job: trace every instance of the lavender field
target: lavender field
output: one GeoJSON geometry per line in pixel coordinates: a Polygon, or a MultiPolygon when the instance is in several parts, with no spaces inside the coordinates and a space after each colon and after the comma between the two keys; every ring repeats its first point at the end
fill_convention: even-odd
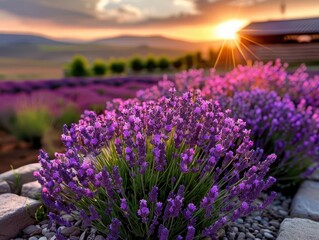
{"type": "MultiPolygon", "coordinates": [[[[319,168],[319,76],[307,72],[306,66],[302,65],[294,72],[287,72],[287,64],[277,61],[267,63],[256,62],[253,66],[240,66],[229,72],[219,76],[214,70],[194,69],[178,73],[173,77],[154,78],[70,79],[51,81],[19,82],[5,82],[0,84],[2,130],[25,142],[30,149],[41,147],[39,158],[41,168],[34,173],[41,186],[41,196],[48,211],[47,216],[54,225],[53,232],[58,239],[67,239],[68,235],[60,230],[76,227],[75,221],[65,219],[65,214],[80,216],[82,223],[79,234],[86,229],[93,229],[107,239],[200,239],[206,237],[213,239],[229,238],[235,234],[230,226],[237,227],[239,219],[248,219],[258,212],[272,217],[267,220],[279,223],[284,219],[270,211],[287,208],[277,204],[277,194],[282,199],[280,204],[289,201],[296,187],[319,168]],[[47,132],[58,144],[52,149],[48,149],[47,132]],[[61,135],[61,140],[55,135],[61,135]],[[52,151],[59,151],[53,155],[52,151]]],[[[278,225],[262,236],[267,239],[278,234],[278,225]]],[[[252,232],[247,228],[243,233],[258,239],[259,230],[252,232]]]]}

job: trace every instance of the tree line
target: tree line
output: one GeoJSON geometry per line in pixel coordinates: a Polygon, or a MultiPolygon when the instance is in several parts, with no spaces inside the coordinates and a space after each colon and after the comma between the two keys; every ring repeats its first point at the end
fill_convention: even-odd
{"type": "Polygon", "coordinates": [[[163,56],[158,58],[151,56],[146,57],[136,56],[129,59],[115,59],[107,61],[102,59],[97,59],[91,65],[85,56],[79,55],[74,56],[72,60],[67,64],[64,70],[65,76],[70,77],[82,77],[97,76],[114,75],[128,73],[138,74],[141,73],[151,73],[173,71],[177,71],[194,68],[209,68],[213,66],[216,59],[216,53],[209,49],[208,55],[205,59],[200,52],[190,53],[173,59],[163,56]]]}

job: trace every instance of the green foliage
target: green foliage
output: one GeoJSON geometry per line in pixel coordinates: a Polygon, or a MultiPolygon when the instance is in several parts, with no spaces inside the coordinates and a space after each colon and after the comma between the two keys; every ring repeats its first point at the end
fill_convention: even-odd
{"type": "MultiPolygon", "coordinates": [[[[10,166],[12,171],[13,171],[14,177],[14,183],[15,187],[14,192],[15,193],[19,195],[20,195],[22,186],[21,175],[14,171],[14,167],[12,165],[10,166]]],[[[11,190],[13,190],[12,188],[11,190]]]]}
{"type": "Polygon", "coordinates": [[[177,70],[181,70],[183,66],[183,58],[180,57],[180,58],[175,59],[172,63],[173,67],[177,70]]]}
{"type": "Polygon", "coordinates": [[[80,117],[80,113],[79,112],[76,108],[75,106],[70,106],[66,108],[62,113],[55,121],[55,126],[56,124],[58,129],[59,129],[65,124],[69,125],[74,122],[76,122],[78,121],[80,117]]]}
{"type": "Polygon", "coordinates": [[[107,64],[102,60],[96,60],[93,64],[92,68],[92,72],[94,76],[104,76],[107,72],[108,68],[107,70],[107,64]]]}
{"type": "Polygon", "coordinates": [[[195,64],[194,57],[192,54],[187,54],[184,59],[186,68],[189,69],[193,68],[195,64]]]}
{"type": "Polygon", "coordinates": [[[119,60],[114,60],[114,61],[110,63],[110,68],[111,72],[115,74],[119,74],[124,73],[126,69],[126,65],[125,61],[119,60]]]}
{"type": "Polygon", "coordinates": [[[218,54],[211,49],[210,49],[208,53],[208,67],[211,68],[213,67],[217,59],[218,54]]]}
{"type": "Polygon", "coordinates": [[[88,62],[86,58],[80,55],[76,55],[68,66],[66,71],[67,71],[66,75],[71,76],[78,77],[82,77],[89,76],[89,66],[88,62]]]}
{"type": "Polygon", "coordinates": [[[161,57],[158,62],[158,66],[162,72],[163,71],[168,70],[170,66],[170,62],[169,59],[165,57],[161,57]]]}
{"type": "Polygon", "coordinates": [[[135,57],[131,59],[130,62],[130,68],[135,72],[139,72],[143,70],[145,66],[144,65],[143,60],[139,57],[135,57]]]}
{"type": "Polygon", "coordinates": [[[194,64],[196,68],[205,68],[207,65],[207,61],[203,58],[202,53],[198,51],[198,53],[197,51],[194,55],[194,59],[195,63],[194,64]]]}
{"type": "Polygon", "coordinates": [[[149,57],[148,58],[145,63],[145,68],[146,68],[148,72],[152,72],[155,71],[156,67],[157,69],[157,64],[156,60],[152,57],[151,56],[149,57]]]}
{"type": "Polygon", "coordinates": [[[36,211],[34,216],[36,221],[39,222],[40,222],[46,219],[47,217],[48,211],[44,204],[43,204],[41,205],[40,205],[36,211]]]}
{"type": "Polygon", "coordinates": [[[51,124],[51,116],[48,111],[44,108],[31,108],[27,109],[16,111],[10,123],[10,129],[13,134],[19,139],[27,141],[32,143],[34,148],[38,148],[41,147],[41,139],[45,132],[50,128],[51,124]]]}

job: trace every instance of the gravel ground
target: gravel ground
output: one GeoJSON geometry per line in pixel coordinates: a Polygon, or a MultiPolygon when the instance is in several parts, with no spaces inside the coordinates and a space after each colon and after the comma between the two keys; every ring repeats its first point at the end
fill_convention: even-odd
{"type": "Polygon", "coordinates": [[[226,227],[223,236],[219,239],[226,240],[264,240],[269,240],[277,238],[280,225],[284,218],[288,216],[291,201],[291,197],[286,197],[282,194],[278,194],[278,196],[274,202],[270,205],[261,213],[254,213],[242,218],[240,218],[234,223],[230,224],[230,226],[226,227]]]}
{"type": "MultiPolygon", "coordinates": [[[[239,219],[224,229],[224,232],[220,238],[222,240],[266,240],[276,239],[279,230],[280,224],[283,220],[288,215],[291,199],[279,194],[278,195],[277,199],[261,213],[254,213],[248,216],[239,219]]],[[[14,240],[57,240],[53,233],[57,230],[59,231],[70,240],[104,240],[105,238],[97,233],[97,231],[93,228],[85,228],[81,226],[81,221],[78,216],[65,214],[63,218],[74,223],[72,227],[66,227],[53,225],[49,227],[47,219],[36,225],[31,225],[24,229],[19,238],[15,238],[14,240]]]]}

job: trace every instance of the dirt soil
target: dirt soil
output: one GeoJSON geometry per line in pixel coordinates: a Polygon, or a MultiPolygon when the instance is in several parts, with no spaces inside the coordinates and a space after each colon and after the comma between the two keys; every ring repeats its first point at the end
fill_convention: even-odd
{"type": "Polygon", "coordinates": [[[39,151],[35,149],[31,149],[29,144],[25,143],[26,142],[19,141],[13,136],[6,133],[2,131],[0,131],[0,173],[10,170],[13,168],[15,169],[24,165],[37,162],[37,157],[39,153],[39,151]]]}

